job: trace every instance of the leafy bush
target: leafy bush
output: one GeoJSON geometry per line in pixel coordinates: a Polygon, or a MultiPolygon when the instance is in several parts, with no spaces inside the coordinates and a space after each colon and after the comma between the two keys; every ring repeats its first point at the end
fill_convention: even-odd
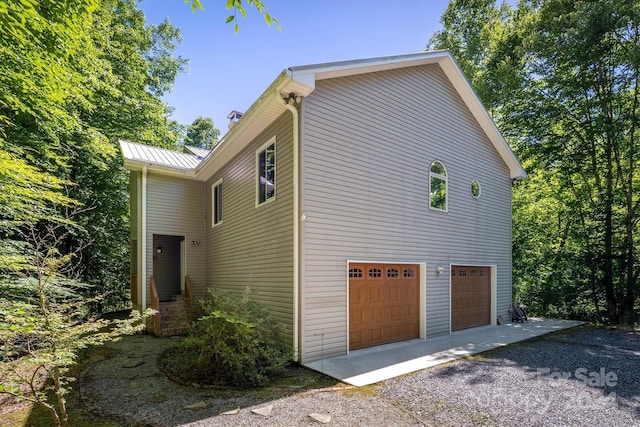
{"type": "Polygon", "coordinates": [[[167,355],[163,363],[165,368],[183,380],[209,384],[221,383],[238,386],[264,386],[269,380],[283,369],[288,359],[286,350],[281,341],[280,326],[266,307],[249,298],[247,290],[242,296],[229,293],[216,292],[210,289],[207,296],[199,301],[195,310],[199,315],[192,328],[190,335],[181,342],[180,346],[167,355]]]}

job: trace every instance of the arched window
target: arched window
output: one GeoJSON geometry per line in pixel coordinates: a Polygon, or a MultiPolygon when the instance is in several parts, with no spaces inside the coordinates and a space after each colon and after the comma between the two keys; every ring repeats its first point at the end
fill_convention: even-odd
{"type": "Polygon", "coordinates": [[[429,183],[430,187],[429,192],[429,205],[431,209],[447,211],[447,189],[448,185],[446,168],[440,161],[434,161],[431,165],[429,173],[429,183]]]}

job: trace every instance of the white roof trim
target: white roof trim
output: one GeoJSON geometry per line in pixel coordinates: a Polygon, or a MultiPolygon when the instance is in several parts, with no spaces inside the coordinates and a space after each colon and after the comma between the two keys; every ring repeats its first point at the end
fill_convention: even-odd
{"type": "Polygon", "coordinates": [[[306,81],[313,80],[314,83],[318,80],[354,75],[407,67],[437,63],[445,57],[450,56],[447,51],[429,51],[431,52],[418,53],[356,60],[310,65],[291,67],[288,69],[293,78],[297,81],[306,81]]]}
{"type": "MultiPolygon", "coordinates": [[[[193,177],[203,181],[208,179],[237,154],[280,115],[287,110],[282,98],[291,93],[304,97],[309,95],[315,88],[316,81],[326,79],[429,64],[438,64],[443,71],[508,167],[513,180],[527,177],[525,171],[459,68],[449,51],[443,50],[428,52],[303,66],[291,67],[283,71],[204,159],[191,167],[193,177]]],[[[167,174],[171,168],[174,172],[181,167],[177,165],[181,159],[174,159],[154,164],[159,168],[167,168],[167,174]]],[[[124,146],[125,166],[137,164],[140,160],[128,159],[124,146]]],[[[187,169],[181,169],[184,176],[187,169]]],[[[189,154],[177,153],[187,157],[189,154]]]]}
{"type": "Polygon", "coordinates": [[[315,81],[327,79],[422,65],[438,63],[468,108],[509,168],[511,179],[521,179],[527,177],[526,173],[510,147],[497,128],[495,124],[448,50],[440,50],[427,52],[340,62],[292,67],[288,69],[289,74],[293,80],[315,85],[315,81]]]}

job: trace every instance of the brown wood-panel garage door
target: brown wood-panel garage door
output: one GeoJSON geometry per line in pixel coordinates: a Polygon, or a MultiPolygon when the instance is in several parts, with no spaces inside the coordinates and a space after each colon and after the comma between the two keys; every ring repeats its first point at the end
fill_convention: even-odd
{"type": "Polygon", "coordinates": [[[458,330],[490,324],[491,298],[491,288],[490,267],[468,266],[451,266],[451,330],[458,330]]]}
{"type": "Polygon", "coordinates": [[[416,338],[419,338],[419,303],[420,299],[419,286],[419,265],[395,264],[349,263],[349,349],[351,350],[416,338]]]}

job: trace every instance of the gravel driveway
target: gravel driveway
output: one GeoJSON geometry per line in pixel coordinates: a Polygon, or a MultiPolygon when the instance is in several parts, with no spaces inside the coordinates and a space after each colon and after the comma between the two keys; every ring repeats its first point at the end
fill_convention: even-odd
{"type": "Polygon", "coordinates": [[[319,414],[329,426],[384,426],[517,425],[538,426],[583,425],[632,426],[640,423],[640,333],[598,329],[585,327],[502,348],[476,357],[429,369],[360,389],[320,390],[284,393],[278,397],[255,394],[245,396],[225,395],[217,391],[181,386],[169,381],[158,371],[153,357],[163,349],[150,336],[129,337],[122,346],[120,356],[96,364],[86,372],[81,381],[85,401],[101,412],[121,416],[123,420],[157,426],[285,426],[324,425],[309,415],[319,414]],[[218,415],[223,411],[241,407],[236,415],[218,415]],[[184,407],[194,404],[203,408],[189,410],[184,407]],[[262,410],[265,415],[256,414],[251,410],[262,410]]]}

